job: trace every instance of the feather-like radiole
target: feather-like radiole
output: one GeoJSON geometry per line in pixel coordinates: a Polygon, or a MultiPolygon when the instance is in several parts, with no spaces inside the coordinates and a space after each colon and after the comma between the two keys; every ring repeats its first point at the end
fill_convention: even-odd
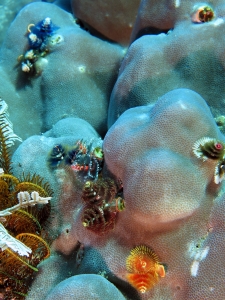
{"type": "Polygon", "coordinates": [[[157,284],[160,278],[165,276],[165,270],[164,265],[159,262],[159,259],[155,252],[150,248],[144,245],[136,246],[136,247],[130,251],[130,255],[127,257],[126,264],[127,273],[126,276],[130,284],[141,293],[144,293],[149,290],[157,284]]]}
{"type": "Polygon", "coordinates": [[[209,159],[213,160],[218,161],[218,162],[215,168],[214,175],[214,182],[217,184],[221,183],[221,182],[225,177],[225,144],[222,142],[216,139],[207,137],[203,137],[194,143],[193,148],[193,152],[197,158],[199,158],[203,160],[203,161],[207,161],[209,159]]]}

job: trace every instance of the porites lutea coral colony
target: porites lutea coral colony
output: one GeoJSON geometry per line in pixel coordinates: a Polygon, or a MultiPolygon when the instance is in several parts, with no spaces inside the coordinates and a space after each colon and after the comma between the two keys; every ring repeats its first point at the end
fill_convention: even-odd
{"type": "MultiPolygon", "coordinates": [[[[17,134],[25,139],[14,153],[12,160],[13,176],[18,179],[23,173],[38,174],[50,185],[54,192],[48,235],[52,241],[50,257],[36,266],[41,272],[37,272],[26,299],[109,299],[148,299],[161,300],[224,299],[224,245],[225,241],[224,224],[224,151],[225,139],[218,126],[223,115],[224,101],[224,36],[220,34],[224,29],[224,1],[215,0],[208,3],[193,1],[142,0],[138,11],[139,1],[105,1],[99,0],[94,2],[73,0],[50,3],[37,1],[26,6],[20,11],[10,27],[1,49],[0,93],[9,105],[10,116],[17,134]]],[[[8,227],[6,233],[15,238],[8,227]]]]}

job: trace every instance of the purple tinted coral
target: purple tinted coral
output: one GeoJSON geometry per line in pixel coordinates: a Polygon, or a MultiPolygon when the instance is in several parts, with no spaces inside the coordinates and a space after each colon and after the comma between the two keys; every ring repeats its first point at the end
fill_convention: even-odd
{"type": "MultiPolygon", "coordinates": [[[[126,111],[110,129],[105,137],[103,147],[105,163],[103,170],[103,179],[81,185],[69,168],[59,167],[53,172],[47,170],[47,165],[40,164],[36,154],[27,158],[28,142],[34,153],[43,153],[41,160],[46,160],[51,147],[70,141],[92,136],[92,129],[86,124],[89,130],[74,137],[70,135],[75,130],[79,132],[78,120],[64,120],[55,125],[53,129],[38,139],[37,143],[27,140],[17,151],[14,156],[14,164],[26,168],[38,169],[46,176],[50,176],[56,194],[55,203],[56,211],[54,221],[48,231],[56,235],[52,247],[53,254],[49,260],[41,264],[39,273],[34,282],[28,299],[38,299],[35,295],[46,297],[52,288],[68,277],[68,271],[71,275],[86,274],[102,274],[112,283],[132,299],[158,298],[173,299],[187,299],[186,294],[196,295],[196,289],[190,289],[197,284],[196,278],[205,285],[209,284],[200,275],[206,259],[214,259],[213,250],[210,240],[218,237],[216,233],[220,220],[211,219],[213,203],[222,185],[214,183],[214,171],[218,160],[210,159],[203,161],[193,154],[193,145],[203,137],[208,136],[224,143],[224,137],[219,131],[208,107],[203,98],[195,92],[185,89],[177,89],[166,94],[153,106],[140,106],[126,111]],[[160,259],[160,263],[166,271],[163,278],[141,296],[127,282],[126,259],[132,249],[140,244],[155,250],[160,259]],[[115,191],[109,178],[110,187],[108,191],[104,182],[106,174],[123,183],[123,194],[125,201],[125,209],[117,215],[105,230],[104,234],[100,234],[105,221],[110,221],[103,210],[112,204],[118,188],[122,192],[119,183],[115,191]],[[213,236],[212,226],[216,232],[213,236]],[[44,280],[44,276],[48,276],[48,280],[44,280]],[[94,230],[88,230],[88,226],[94,230]]],[[[69,281],[62,284],[69,290],[69,281]]],[[[211,272],[217,271],[211,266],[211,272]]],[[[86,128],[83,123],[81,128],[86,128]]]]}
{"type": "Polygon", "coordinates": [[[207,135],[224,140],[216,126],[213,118],[204,100],[195,92],[185,89],[179,89],[170,92],[161,97],[154,106],[142,106],[127,110],[109,130],[104,140],[103,148],[107,167],[117,178],[121,178],[124,188],[124,195],[126,202],[126,214],[120,217],[127,218],[126,224],[134,210],[136,214],[132,217],[134,229],[143,222],[143,226],[148,226],[153,231],[165,228],[170,224],[178,224],[183,218],[187,218],[194,214],[204,200],[207,189],[214,179],[214,170],[217,163],[212,159],[205,167],[204,173],[200,167],[201,162],[195,160],[192,150],[193,144],[200,138],[207,135]]]}

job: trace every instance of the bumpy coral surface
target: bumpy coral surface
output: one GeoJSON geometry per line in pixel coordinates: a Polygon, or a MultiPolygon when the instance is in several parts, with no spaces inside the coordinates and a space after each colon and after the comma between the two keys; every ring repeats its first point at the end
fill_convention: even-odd
{"type": "Polygon", "coordinates": [[[97,298],[95,299],[103,300],[107,299],[112,300],[116,299],[121,300],[125,300],[122,294],[116,289],[114,285],[113,285],[103,277],[99,275],[85,275],[73,276],[57,285],[46,299],[47,300],[58,300],[63,299],[67,300],[74,299],[80,300],[87,299],[92,299],[97,298]]]}
{"type": "Polygon", "coordinates": [[[33,1],[31,0],[23,0],[19,1],[9,0],[2,0],[0,6],[0,43],[1,45],[6,35],[7,30],[13,20],[18,12],[20,11],[22,7],[31,2],[33,1]]]}
{"type": "MultiPolygon", "coordinates": [[[[225,274],[224,255],[225,234],[224,219],[225,136],[218,130],[224,126],[224,12],[224,0],[199,3],[195,1],[158,1],[142,0],[135,20],[138,1],[73,1],[37,1],[24,7],[18,14],[9,29],[1,49],[0,88],[1,95],[7,103],[16,134],[26,139],[15,151],[13,157],[13,174],[19,178],[25,173],[38,174],[48,182],[53,190],[51,215],[45,229],[48,240],[52,240],[50,257],[40,263],[26,299],[31,300],[72,299],[183,300],[225,300],[224,278],[225,274]],[[131,42],[124,59],[125,50],[121,45],[127,45],[129,38],[131,42]],[[130,29],[135,21],[133,34],[130,29]]],[[[0,281],[0,298],[4,296],[5,288],[0,281]]]]}
{"type": "Polygon", "coordinates": [[[202,7],[208,7],[212,8],[215,17],[220,17],[224,16],[224,2],[221,0],[213,0],[209,2],[202,2],[194,0],[187,1],[177,0],[164,0],[160,1],[154,0],[142,0],[139,9],[131,39],[133,41],[137,38],[145,34],[158,34],[161,32],[166,32],[172,29],[179,23],[185,21],[192,21],[192,19],[196,21],[198,20],[198,17],[193,18],[196,12],[202,7]]]}
{"type": "Polygon", "coordinates": [[[150,34],[144,35],[132,43],[121,66],[119,76],[111,96],[108,119],[108,125],[111,126],[122,112],[129,108],[156,102],[159,97],[171,90],[177,88],[189,88],[199,93],[206,101],[212,110],[215,116],[220,115],[220,109],[224,109],[224,67],[225,63],[224,54],[224,45],[225,41],[221,33],[224,29],[224,8],[218,5],[215,12],[215,16],[211,21],[203,23],[196,23],[192,21],[193,8],[196,3],[198,9],[200,4],[189,1],[171,1],[170,5],[168,1],[143,1],[140,10],[139,17],[148,20],[148,24],[144,24],[144,28],[137,24],[143,32],[145,28],[162,28],[158,25],[165,26],[166,31],[155,31],[159,34],[150,34]],[[176,15],[177,20],[172,22],[169,18],[175,18],[176,15]],[[175,7],[176,2],[180,3],[180,7],[175,7]],[[159,7],[165,8],[159,11],[159,7]]]}
{"type": "Polygon", "coordinates": [[[192,215],[200,206],[207,193],[207,185],[211,183],[214,172],[214,164],[205,165],[205,172],[199,166],[199,162],[193,157],[192,148],[195,141],[204,136],[211,136],[220,137],[220,133],[216,127],[215,122],[206,104],[199,95],[189,90],[179,89],[168,93],[158,100],[154,107],[144,106],[131,109],[124,113],[110,129],[105,138],[104,143],[105,162],[112,173],[122,180],[124,187],[124,193],[125,199],[129,199],[124,216],[130,217],[128,211],[136,213],[133,217],[134,226],[142,222],[154,231],[179,221],[192,215]]]}
{"type": "Polygon", "coordinates": [[[80,28],[75,22],[71,14],[50,3],[43,3],[37,2],[29,5],[22,9],[14,21],[11,25],[1,51],[0,55],[2,63],[1,90],[0,88],[1,96],[5,98],[8,104],[15,107],[15,111],[10,112],[12,121],[18,128],[18,134],[24,138],[36,133],[40,133],[49,129],[59,120],[65,117],[79,117],[85,119],[97,130],[102,134],[106,131],[106,117],[109,98],[116,76],[120,61],[123,55],[123,49],[117,45],[113,45],[108,42],[98,39],[80,28]],[[36,24],[48,16],[56,26],[60,27],[55,34],[50,38],[47,47],[47,54],[43,52],[43,56],[38,62],[38,74],[32,74],[21,71],[21,64],[16,60],[19,56],[24,54],[29,48],[27,36],[29,24],[36,24]],[[26,119],[25,113],[21,113],[20,106],[23,106],[24,112],[29,111],[29,126],[22,121],[26,119]]]}
{"type": "MultiPolygon", "coordinates": [[[[56,181],[51,181],[56,193],[55,208],[60,214],[56,213],[49,231],[57,237],[52,245],[52,257],[39,265],[41,271],[37,276],[27,299],[36,299],[41,295],[43,299],[50,293],[57,296],[62,286],[66,296],[69,292],[71,279],[61,283],[55,291],[51,289],[69,276],[81,274],[100,274],[110,281],[129,299],[194,299],[200,292],[195,286],[203,284],[204,290],[203,295],[209,295],[207,299],[216,294],[222,300],[223,291],[216,278],[205,281],[202,269],[206,261],[215,260],[214,242],[219,243],[220,227],[214,216],[213,201],[217,196],[221,186],[214,183],[214,170],[217,162],[210,160],[204,161],[194,156],[192,146],[200,138],[206,136],[225,141],[216,124],[206,103],[200,95],[188,89],[178,89],[168,93],[158,100],[155,106],[144,106],[130,109],[122,115],[109,131],[104,140],[105,172],[111,173],[123,182],[123,191],[126,208],[119,215],[114,229],[103,236],[88,230],[82,224],[81,216],[84,205],[81,198],[82,188],[70,171],[61,167],[53,172],[48,170],[46,165],[40,164],[39,159],[46,161],[49,153],[49,138],[52,145],[76,139],[64,133],[72,126],[73,119],[59,123],[44,138],[34,138],[30,144],[35,153],[39,152],[38,156],[34,154],[27,159],[21,154],[27,152],[29,139],[19,147],[14,156],[15,165],[20,164],[25,169],[33,167],[33,173],[37,169],[56,181]],[[153,249],[166,271],[165,277],[160,279],[154,287],[141,296],[127,282],[126,260],[132,248],[139,245],[145,245],[153,249]],[[58,132],[63,136],[51,138],[58,132]],[[33,143],[37,139],[39,143],[33,143]],[[41,159],[41,148],[43,155],[41,159]]],[[[216,272],[217,264],[211,263],[210,272],[216,272]]],[[[88,130],[81,135],[88,137],[88,130]]]]}

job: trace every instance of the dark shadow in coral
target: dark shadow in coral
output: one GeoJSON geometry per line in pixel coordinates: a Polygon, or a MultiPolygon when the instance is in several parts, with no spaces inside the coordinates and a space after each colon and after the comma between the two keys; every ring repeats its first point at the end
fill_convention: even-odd
{"type": "Polygon", "coordinates": [[[80,26],[80,28],[90,33],[91,35],[96,37],[104,41],[107,41],[111,43],[112,44],[117,44],[116,42],[110,39],[104,35],[88,24],[83,21],[84,20],[76,19],[76,24],[80,26]]]}
{"type": "Polygon", "coordinates": [[[117,287],[120,292],[127,298],[125,299],[140,300],[140,298],[138,293],[130,284],[114,275],[109,269],[105,261],[102,256],[97,249],[89,247],[85,248],[85,249],[83,261],[77,270],[78,274],[94,274],[101,275],[117,287]]]}
{"type": "Polygon", "coordinates": [[[47,2],[51,3],[54,2],[54,4],[58,6],[64,10],[70,13],[72,13],[71,5],[70,0],[55,0],[57,1],[51,0],[42,0],[43,2],[47,2]]]}
{"type": "Polygon", "coordinates": [[[167,29],[161,29],[154,27],[146,27],[142,29],[136,34],[135,39],[136,40],[145,35],[158,35],[162,33],[163,33],[167,34],[168,32],[168,31],[172,30],[171,28],[167,29]]]}
{"type": "Polygon", "coordinates": [[[17,72],[17,76],[16,80],[15,85],[16,90],[20,90],[24,89],[28,86],[31,87],[33,86],[32,81],[34,77],[31,76],[33,75],[28,75],[28,74],[22,71],[20,65],[16,65],[13,70],[17,72]]]}

